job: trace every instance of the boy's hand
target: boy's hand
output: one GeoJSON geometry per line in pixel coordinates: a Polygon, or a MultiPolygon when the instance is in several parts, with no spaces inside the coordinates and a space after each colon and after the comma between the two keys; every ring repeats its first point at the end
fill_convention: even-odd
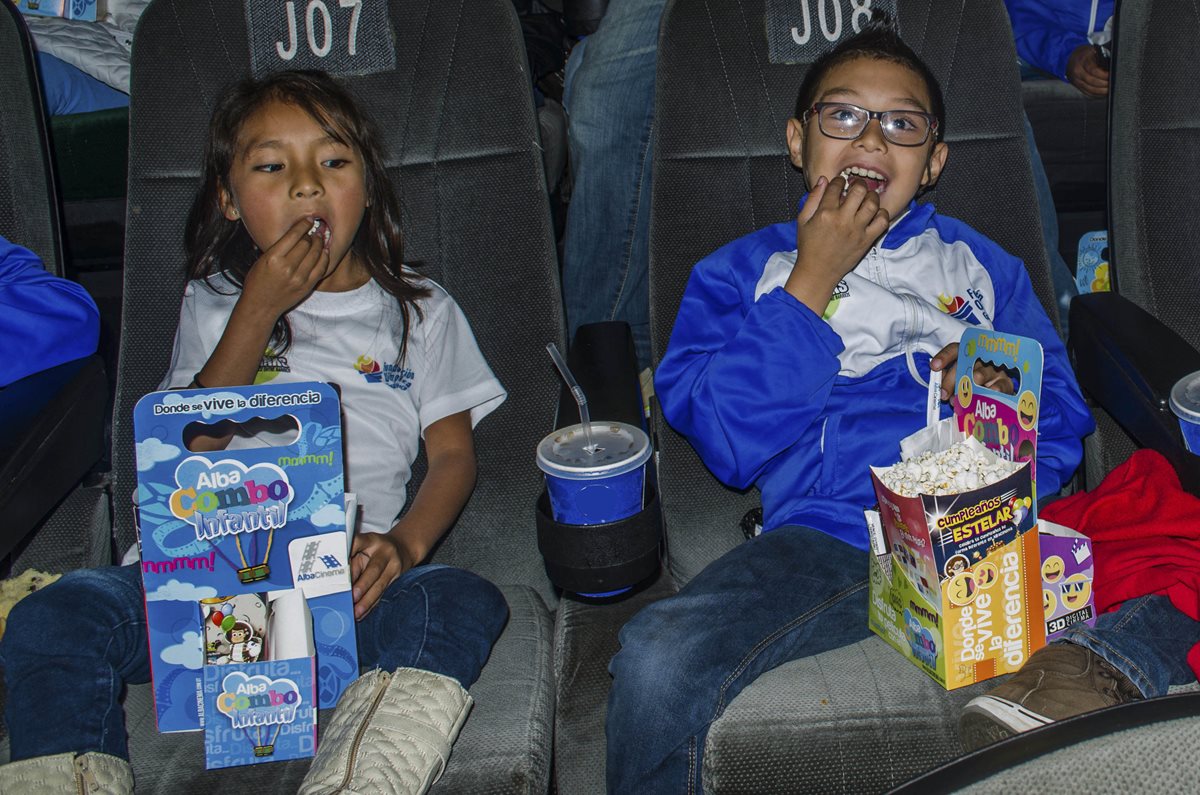
{"type": "Polygon", "coordinates": [[[351,569],[355,619],[360,620],[376,605],[386,588],[402,574],[416,564],[402,544],[390,534],[365,532],[355,535],[352,546],[351,569]]]}
{"type": "Polygon", "coordinates": [[[312,234],[313,223],[312,219],[300,219],[277,241],[256,260],[246,277],[242,298],[249,301],[259,310],[269,315],[273,323],[280,316],[307,298],[331,269],[328,241],[320,228],[312,234]]]}
{"type": "Polygon", "coordinates": [[[1014,384],[1009,376],[1001,369],[984,363],[977,359],[973,368],[973,379],[974,383],[1008,395],[1015,394],[1014,384]]]}
{"type": "Polygon", "coordinates": [[[889,213],[879,205],[879,196],[859,181],[852,182],[843,200],[842,195],[847,180],[840,176],[829,182],[825,177],[819,178],[797,218],[797,261],[784,288],[818,314],[823,313],[838,282],[857,265],[874,242],[887,230],[890,219],[889,213]]]}
{"type": "Polygon", "coordinates": [[[947,345],[932,358],[930,364],[931,370],[940,372],[948,369],[950,378],[943,372],[942,382],[940,392],[940,398],[943,403],[951,398],[955,388],[954,370],[958,357],[959,343],[955,342],[947,345]]]}
{"type": "MultiPolygon", "coordinates": [[[[1010,395],[1016,394],[1012,380],[1004,370],[984,363],[977,359],[973,368],[972,379],[975,384],[1010,395]]],[[[958,359],[959,343],[950,343],[931,359],[930,368],[935,371],[951,370],[951,379],[943,377],[940,394],[942,402],[950,400],[955,388],[953,369],[958,359]]]]}

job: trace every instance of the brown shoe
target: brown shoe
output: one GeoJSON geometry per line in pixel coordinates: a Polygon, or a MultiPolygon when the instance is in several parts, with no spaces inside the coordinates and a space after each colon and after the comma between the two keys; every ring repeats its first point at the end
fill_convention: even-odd
{"type": "Polygon", "coordinates": [[[1127,677],[1098,655],[1084,647],[1066,642],[1051,644],[1035,652],[1017,673],[989,693],[974,699],[966,705],[960,719],[960,732],[965,749],[970,751],[1013,735],[1076,715],[1143,698],[1142,693],[1127,677]]]}

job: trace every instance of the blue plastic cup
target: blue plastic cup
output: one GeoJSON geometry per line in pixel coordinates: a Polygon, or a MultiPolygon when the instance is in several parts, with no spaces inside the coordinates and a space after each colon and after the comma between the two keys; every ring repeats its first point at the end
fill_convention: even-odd
{"type": "Polygon", "coordinates": [[[593,442],[598,449],[588,453],[582,425],[577,424],[551,433],[538,444],[537,464],[544,473],[553,517],[557,522],[575,525],[605,524],[632,516],[643,509],[646,464],[652,452],[647,434],[639,428],[624,423],[592,421],[591,426],[593,442]]]}
{"type": "MultiPolygon", "coordinates": [[[[588,453],[582,424],[577,424],[551,433],[538,444],[537,464],[544,473],[553,518],[559,523],[575,525],[596,525],[619,521],[637,513],[644,508],[646,464],[653,452],[647,434],[639,428],[624,423],[592,421],[591,429],[595,450],[588,453]]],[[[578,595],[593,598],[606,598],[630,591],[631,586],[601,593],[582,593],[578,595]]]]}
{"type": "Polygon", "coordinates": [[[1192,454],[1200,454],[1200,370],[1183,377],[1172,388],[1169,401],[1171,409],[1178,417],[1185,445],[1192,454]]]}

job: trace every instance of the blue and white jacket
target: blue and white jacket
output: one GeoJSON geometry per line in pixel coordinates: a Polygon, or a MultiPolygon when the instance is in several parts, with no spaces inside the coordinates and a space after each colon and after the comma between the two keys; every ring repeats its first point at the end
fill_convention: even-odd
{"type": "Polygon", "coordinates": [[[1081,438],[1094,429],[1058,334],[1035,296],[1023,263],[960,221],[937,215],[932,204],[913,205],[840,283],[822,318],[783,289],[796,257],[794,220],[772,225],[731,242],[699,262],[690,276],[668,348],[655,374],[656,392],[668,423],[689,439],[711,471],[733,488],[760,487],[766,530],[795,523],[821,530],[865,550],[868,545],[863,509],[875,503],[868,467],[899,461],[899,441],[923,426],[930,358],[973,325],[1029,336],[1043,344],[1045,359],[1039,426],[1038,494],[1056,493],[1081,461],[1081,438]]]}
{"type": "Polygon", "coordinates": [[[0,387],[60,364],[92,354],[97,348],[99,333],[99,312],[89,293],[79,284],[48,273],[37,254],[0,236],[0,387]]]}

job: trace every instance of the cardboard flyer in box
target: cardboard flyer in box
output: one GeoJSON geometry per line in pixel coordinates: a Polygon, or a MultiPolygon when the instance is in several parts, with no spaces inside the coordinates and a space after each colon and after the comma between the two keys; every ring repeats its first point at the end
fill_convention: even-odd
{"type": "Polygon", "coordinates": [[[1043,608],[1048,643],[1057,638],[1070,627],[1080,623],[1094,625],[1096,618],[1093,588],[1094,564],[1091,552],[1091,539],[1067,527],[1039,519],[1041,554],[1041,583],[1043,591],[1043,608]]]}
{"type": "Polygon", "coordinates": [[[15,0],[15,4],[18,10],[25,14],[32,16],[51,16],[77,20],[92,21],[104,18],[106,14],[106,0],[15,0]]]}
{"type": "MultiPolygon", "coordinates": [[[[228,669],[299,659],[311,669],[316,692],[306,703],[329,708],[359,673],[348,557],[353,511],[344,492],[339,400],[333,387],[313,382],[151,393],[133,411],[139,483],[135,497],[157,722],[160,731],[194,731],[221,711],[204,705],[204,668],[228,669]],[[287,593],[299,598],[304,610],[290,610],[285,621],[275,608],[287,593]]],[[[293,679],[302,696],[308,685],[293,679]]]]}
{"type": "Polygon", "coordinates": [[[885,484],[890,468],[872,468],[871,474],[878,503],[878,554],[870,557],[869,627],[949,690],[1018,669],[1046,641],[1039,603],[1040,579],[1033,575],[1040,565],[1036,521],[1035,465],[1037,412],[1040,396],[1042,351],[1036,340],[971,328],[961,339],[952,404],[954,415],[902,441],[902,461],[920,460],[927,477],[938,471],[926,460],[951,448],[964,449],[989,468],[1009,470],[998,481],[982,484],[974,472],[937,475],[949,479],[925,490],[906,483],[903,494],[885,484]],[[1008,374],[1015,388],[1012,396],[976,384],[972,375],[978,366],[1008,374]]]}

